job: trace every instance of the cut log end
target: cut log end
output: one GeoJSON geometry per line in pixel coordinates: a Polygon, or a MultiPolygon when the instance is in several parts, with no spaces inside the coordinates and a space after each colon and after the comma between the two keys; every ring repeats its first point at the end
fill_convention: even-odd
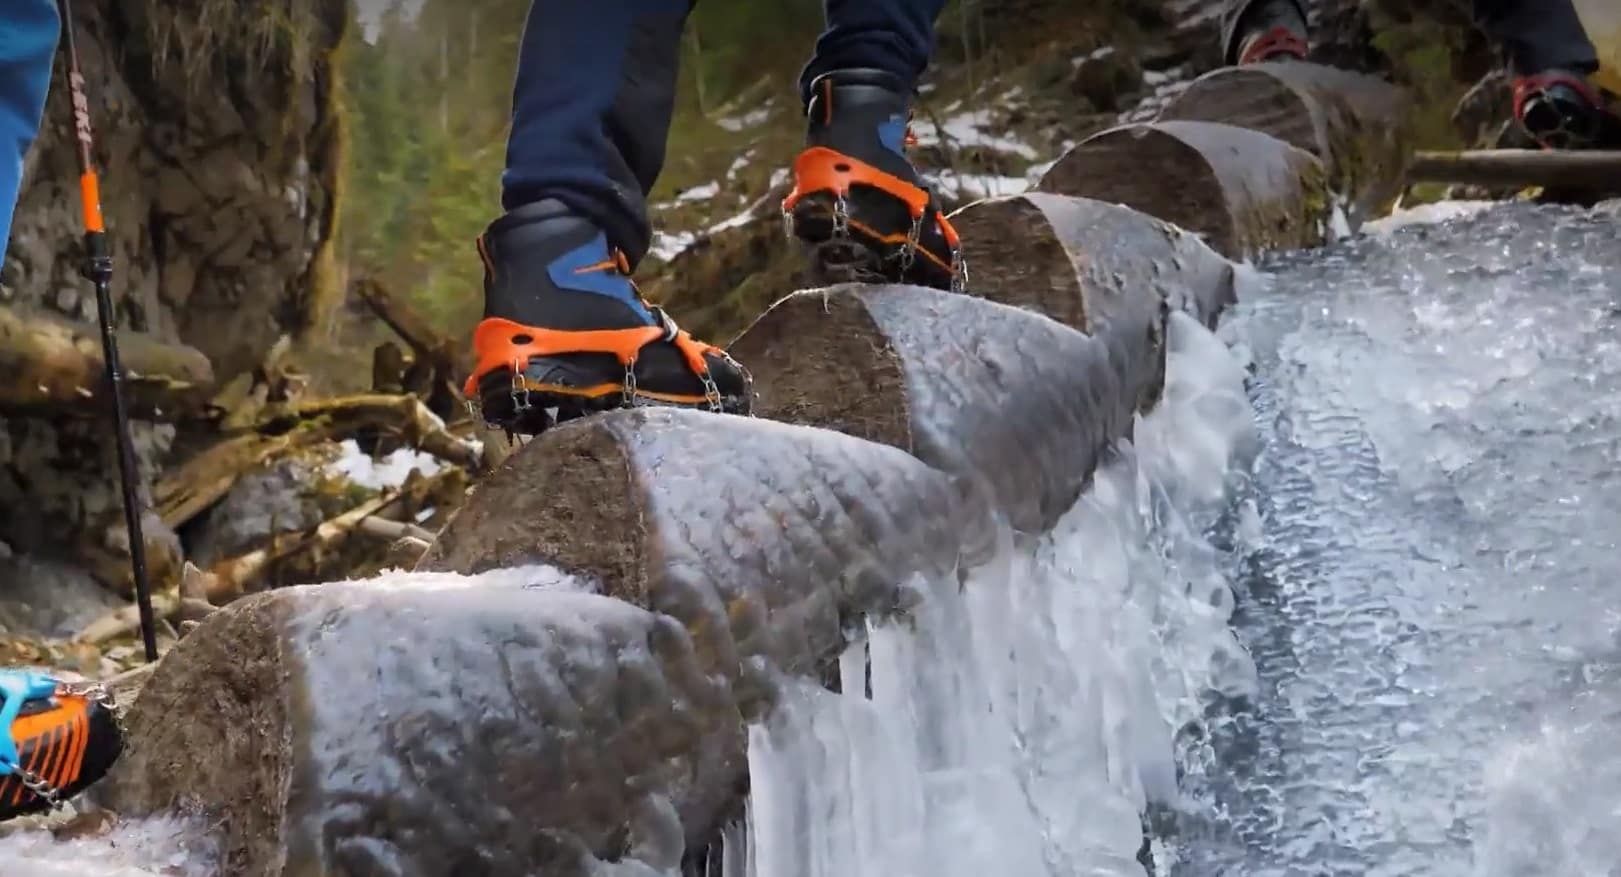
{"type": "Polygon", "coordinates": [[[1232,265],[1194,235],[1141,211],[1103,201],[1039,192],[975,202],[951,217],[963,235],[965,252],[971,260],[971,290],[1002,303],[1033,310],[1090,335],[1105,332],[1122,320],[1140,325],[1145,319],[1141,310],[1163,304],[1189,312],[1211,327],[1220,311],[1234,300],[1232,265]]]}
{"type": "Polygon", "coordinates": [[[1218,69],[1198,78],[1163,109],[1158,120],[1219,122],[1260,131],[1317,157],[1323,164],[1335,190],[1347,199],[1353,225],[1365,217],[1384,213],[1399,192],[1402,168],[1411,136],[1408,101],[1404,90],[1378,77],[1319,64],[1284,62],[1218,69]]]}
{"type": "Polygon", "coordinates": [[[228,614],[239,622],[219,626],[220,636],[187,636],[166,655],[157,669],[171,671],[178,684],[147,683],[126,716],[127,746],[106,781],[95,790],[95,797],[121,812],[152,812],[195,807],[214,814],[230,813],[223,853],[224,861],[274,862],[282,842],[281,813],[272,806],[285,800],[291,765],[288,741],[281,737],[288,725],[289,712],[303,707],[279,697],[253,696],[212,697],[198,703],[197,692],[285,692],[284,659],[274,632],[282,628],[285,612],[276,602],[258,597],[218,614],[210,622],[223,622],[228,614]],[[208,685],[195,685],[185,680],[208,678],[208,685]]]}
{"type": "Polygon", "coordinates": [[[755,377],[755,415],[764,418],[816,426],[904,449],[912,446],[902,363],[859,300],[832,290],[808,290],[789,295],[764,313],[728,349],[755,377]]]}
{"type": "Polygon", "coordinates": [[[1274,64],[1221,68],[1199,77],[1173,99],[1158,115],[1158,121],[1199,121],[1225,123],[1260,131],[1326,160],[1331,150],[1319,108],[1291,84],[1292,79],[1285,67],[1302,65],[1274,64]]]}
{"type": "Polygon", "coordinates": [[[1067,152],[1037,184],[1038,191],[1099,199],[1128,206],[1197,234],[1220,254],[1241,259],[1267,249],[1317,246],[1325,240],[1329,198],[1323,166],[1313,155],[1260,132],[1214,122],[1172,122],[1126,125],[1098,133],[1067,152]]]}
{"type": "Polygon", "coordinates": [[[962,237],[964,258],[969,267],[971,289],[985,291],[998,302],[1035,311],[1083,332],[1091,331],[1078,274],[1077,257],[1084,259],[1084,254],[1071,253],[1055,233],[1046,214],[1035,200],[1020,196],[979,201],[954,213],[950,219],[962,237]]]}
{"type": "Polygon", "coordinates": [[[1125,205],[1203,236],[1215,249],[1228,255],[1240,251],[1243,245],[1219,179],[1200,151],[1168,132],[1148,125],[1121,127],[1095,135],[1067,152],[1037,183],[1038,191],[1100,200],[1125,205]]]}
{"type": "Polygon", "coordinates": [[[477,486],[475,500],[467,503],[424,556],[417,569],[468,574],[545,562],[601,582],[640,582],[643,578],[645,533],[626,530],[645,526],[632,479],[633,468],[617,438],[596,418],[561,425],[527,444],[477,486]],[[544,515],[524,512],[537,509],[536,496],[545,496],[544,515]]]}

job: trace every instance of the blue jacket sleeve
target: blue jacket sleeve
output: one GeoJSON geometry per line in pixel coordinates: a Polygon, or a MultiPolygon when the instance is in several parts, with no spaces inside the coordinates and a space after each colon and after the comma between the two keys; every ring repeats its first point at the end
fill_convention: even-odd
{"type": "Polygon", "coordinates": [[[9,240],[13,216],[20,188],[24,157],[38,134],[49,84],[60,25],[56,4],[51,0],[3,0],[0,4],[0,257],[9,240]]]}

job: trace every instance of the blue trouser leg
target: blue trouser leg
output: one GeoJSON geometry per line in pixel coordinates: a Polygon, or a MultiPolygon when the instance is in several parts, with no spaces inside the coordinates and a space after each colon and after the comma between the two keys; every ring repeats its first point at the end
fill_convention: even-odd
{"type": "Polygon", "coordinates": [[[810,83],[817,77],[834,70],[853,68],[879,69],[899,77],[909,90],[914,86],[929,62],[934,50],[936,21],[946,0],[825,0],[826,29],[817,41],[814,55],[802,72],[800,83],[801,99],[808,103],[810,83]]]}
{"type": "Polygon", "coordinates": [[[59,30],[57,8],[53,0],[3,0],[0,4],[0,257],[8,243],[15,208],[20,189],[24,158],[38,133],[50,79],[59,30]]]}
{"type": "MultiPolygon", "coordinates": [[[[634,264],[645,254],[650,236],[645,200],[661,169],[673,106],[682,28],[695,0],[534,0],[521,42],[502,200],[507,209],[553,197],[596,222],[634,264]]],[[[926,67],[934,45],[934,22],[946,0],[826,0],[827,27],[804,74],[805,84],[825,71],[865,66],[892,72],[910,86],[926,67]]]]}
{"type": "Polygon", "coordinates": [[[644,200],[661,170],[674,100],[680,37],[692,0],[534,0],[525,26],[515,84],[512,124],[503,179],[503,204],[507,209],[552,197],[595,221],[634,264],[646,253],[650,236],[644,200]]]}

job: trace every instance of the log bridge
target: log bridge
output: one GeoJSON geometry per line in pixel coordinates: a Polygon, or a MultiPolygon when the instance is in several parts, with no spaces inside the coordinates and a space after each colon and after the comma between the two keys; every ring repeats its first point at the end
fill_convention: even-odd
{"type": "Polygon", "coordinates": [[[710,842],[746,792],[746,726],[769,717],[785,679],[818,676],[846,648],[853,621],[903,615],[921,598],[906,582],[986,562],[992,521],[1039,536],[1086,490],[1095,465],[1162,393],[1169,314],[1182,310],[1211,327],[1235,299],[1233,259],[1323,244],[1340,217],[1350,226],[1386,211],[1401,185],[1409,152],[1404,94],[1385,81],[1293,62],[1213,71],[1197,81],[1155,121],[1108,129],[1073,147],[1028,194],[978,201],[955,214],[972,271],[970,295],[903,286],[853,285],[788,293],[730,345],[757,377],[757,417],[663,409],[624,410],[566,424],[532,441],[483,482],[408,577],[288,588],[251,596],[213,614],[165,657],[127,714],[128,747],[99,796],[126,816],[181,808],[210,814],[229,874],[586,874],[592,860],[635,860],[660,871],[673,868],[671,836],[696,849],[710,842]]]}

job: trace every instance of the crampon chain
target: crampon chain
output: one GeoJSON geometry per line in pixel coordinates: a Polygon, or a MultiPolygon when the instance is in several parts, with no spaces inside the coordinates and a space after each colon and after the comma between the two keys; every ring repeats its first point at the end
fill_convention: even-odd
{"type": "MultiPolygon", "coordinates": [[[[920,215],[913,217],[906,242],[893,258],[898,260],[902,274],[910,270],[916,260],[916,252],[920,248],[924,217],[920,215]]],[[[849,229],[849,218],[848,203],[844,194],[840,193],[834,197],[831,239],[842,242],[853,242],[849,229]]],[[[955,247],[950,250],[951,274],[950,291],[957,294],[965,294],[967,290],[968,276],[967,266],[959,248],[955,247]]],[[[795,233],[795,221],[791,210],[783,209],[782,214],[786,234],[791,240],[795,233]]]]}

